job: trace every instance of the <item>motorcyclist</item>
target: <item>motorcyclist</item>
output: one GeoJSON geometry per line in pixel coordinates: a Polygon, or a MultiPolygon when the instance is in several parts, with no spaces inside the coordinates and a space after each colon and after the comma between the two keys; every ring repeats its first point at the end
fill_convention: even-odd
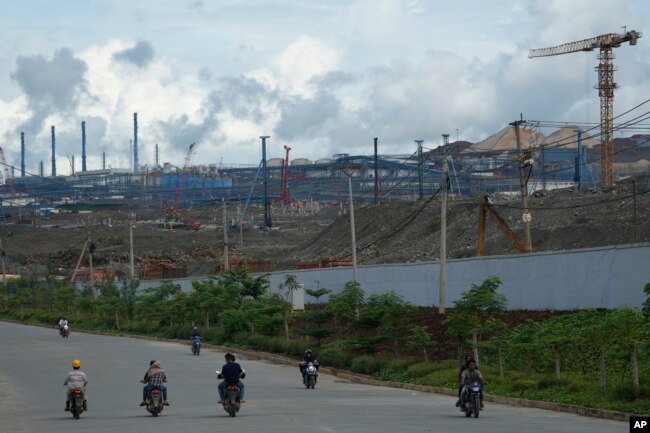
{"type": "Polygon", "coordinates": [[[235,356],[230,353],[226,353],[225,358],[226,364],[224,364],[218,376],[219,379],[225,379],[219,384],[218,388],[220,399],[219,404],[224,404],[226,387],[232,385],[237,385],[239,389],[240,403],[245,403],[244,396],[244,384],[240,379],[245,377],[245,372],[241,367],[239,363],[235,362],[235,356]]]}
{"type": "Polygon", "coordinates": [[[196,326],[194,326],[191,335],[191,341],[193,346],[195,345],[195,341],[201,342],[201,336],[196,326]]]}
{"type": "Polygon", "coordinates": [[[150,362],[150,366],[141,382],[146,384],[143,388],[143,399],[139,406],[145,406],[149,392],[155,387],[159,388],[163,394],[163,405],[169,406],[169,402],[167,400],[167,387],[163,384],[168,381],[162,367],[160,361],[152,360],[150,362]]]}
{"type": "Polygon", "coordinates": [[[66,398],[65,411],[70,411],[70,397],[74,390],[80,388],[82,391],[84,398],[84,410],[87,410],[87,406],[86,397],[85,387],[88,383],[86,374],[82,371],[80,369],[81,364],[79,359],[73,359],[72,364],[73,370],[68,373],[66,377],[63,385],[67,387],[66,398]]]}
{"type": "Polygon", "coordinates": [[[482,386],[484,385],[485,381],[479,370],[476,368],[476,364],[473,359],[469,359],[467,363],[467,368],[462,372],[460,380],[460,385],[462,386],[461,397],[461,404],[460,406],[462,411],[466,410],[465,404],[466,404],[469,385],[475,381],[479,382],[481,386],[480,405],[481,410],[484,407],[483,402],[483,397],[482,386]]]}
{"type": "Polygon", "coordinates": [[[469,360],[472,359],[470,355],[465,355],[464,358],[464,362],[460,365],[458,377],[459,382],[458,393],[458,399],[456,403],[456,407],[459,407],[461,403],[461,392],[463,388],[463,383],[461,382],[461,378],[463,371],[467,369],[469,360]]]}
{"type": "Polygon", "coordinates": [[[68,321],[67,321],[66,317],[62,317],[59,321],[58,325],[60,334],[62,334],[64,329],[64,326],[68,325],[68,321]]]}
{"type": "Polygon", "coordinates": [[[308,364],[311,362],[318,371],[319,364],[311,349],[306,349],[303,360],[300,362],[299,367],[304,381],[306,374],[308,364]]]}

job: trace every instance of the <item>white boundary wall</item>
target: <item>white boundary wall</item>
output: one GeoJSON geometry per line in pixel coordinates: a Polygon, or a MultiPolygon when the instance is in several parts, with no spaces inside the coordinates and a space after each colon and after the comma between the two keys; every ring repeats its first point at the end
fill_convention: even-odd
{"type": "MultiPolygon", "coordinates": [[[[626,306],[639,307],[645,298],[642,287],[650,281],[650,243],[586,249],[502,256],[479,257],[447,260],[447,307],[451,307],[472,284],[480,284],[487,276],[497,275],[503,283],[499,291],[507,297],[509,309],[544,310],[570,310],[589,307],[611,309],[626,306]]],[[[403,295],[406,300],[418,306],[439,306],[439,262],[421,262],[417,263],[362,266],[358,267],[358,279],[362,287],[368,295],[393,290],[403,295]]],[[[276,291],[288,273],[296,275],[298,282],[310,289],[327,288],[336,293],[341,291],[347,281],[352,279],[352,267],[284,271],[269,273],[271,290],[276,291]]],[[[181,285],[183,290],[191,290],[191,279],[170,280],[181,285]]],[[[160,281],[141,281],[139,289],[160,285],[160,281]]],[[[305,302],[315,302],[315,299],[305,294],[305,302]]]]}

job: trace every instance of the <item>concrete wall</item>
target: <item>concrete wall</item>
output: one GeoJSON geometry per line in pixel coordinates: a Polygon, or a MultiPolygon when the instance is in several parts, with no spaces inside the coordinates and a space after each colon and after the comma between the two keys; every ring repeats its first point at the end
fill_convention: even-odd
{"type": "MultiPolygon", "coordinates": [[[[639,307],[645,298],[642,287],[650,281],[650,243],[567,251],[536,253],[524,255],[482,257],[447,260],[447,307],[451,306],[473,284],[479,284],[488,276],[497,275],[503,283],[499,291],[507,297],[509,309],[530,309],[569,310],[581,308],[616,308],[624,306],[639,307]]],[[[403,295],[405,299],[418,306],[439,305],[439,264],[435,262],[364,266],[358,267],[358,280],[368,295],[393,290],[403,295]]],[[[296,275],[298,282],[311,289],[326,288],[339,292],[352,277],[352,268],[338,268],[285,271],[270,273],[270,288],[276,292],[287,274],[296,275]]],[[[185,291],[190,291],[192,278],[171,280],[185,291]]],[[[139,290],[159,285],[161,281],[149,280],[140,282],[139,290]]],[[[315,302],[312,297],[305,295],[305,302],[315,302]]]]}

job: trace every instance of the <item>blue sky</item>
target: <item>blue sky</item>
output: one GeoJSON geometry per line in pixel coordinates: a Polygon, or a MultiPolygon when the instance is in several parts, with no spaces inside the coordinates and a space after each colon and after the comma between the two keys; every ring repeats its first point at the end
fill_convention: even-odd
{"type": "MultiPolygon", "coordinates": [[[[195,162],[258,163],[260,156],[259,135],[271,135],[269,156],[282,156],[282,145],[292,146],[293,155],[314,159],[341,152],[370,154],[373,137],[379,137],[380,153],[412,153],[415,149],[414,138],[423,138],[427,147],[438,146],[442,132],[477,142],[502,128],[522,113],[529,119],[598,122],[599,104],[595,89],[597,53],[583,53],[540,59],[527,59],[528,50],[622,30],[621,25],[644,32],[650,12],[650,3],[643,0],[454,1],[397,0],[317,1],[277,0],[219,1],[199,0],[81,1],[4,1],[0,37],[0,129],[8,162],[19,166],[19,133],[27,132],[27,171],[36,172],[39,160],[49,161],[49,125],[57,125],[58,173],[70,172],[66,157],[75,153],[80,162],[80,121],[87,121],[89,168],[99,168],[102,150],[106,150],[111,167],[128,167],[133,112],[138,112],[140,123],[140,162],[151,165],[155,143],[161,145],[161,160],[181,164],[189,143],[198,142],[195,162]]],[[[615,111],[621,112],[645,100],[650,94],[650,41],[643,37],[635,48],[625,45],[615,51],[619,89],[616,94],[615,111]]]]}

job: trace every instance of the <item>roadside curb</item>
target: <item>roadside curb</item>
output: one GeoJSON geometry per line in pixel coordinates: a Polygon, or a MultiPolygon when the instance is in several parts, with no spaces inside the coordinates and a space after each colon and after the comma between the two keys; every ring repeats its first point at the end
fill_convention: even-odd
{"type": "MultiPolygon", "coordinates": [[[[485,394],[483,399],[494,403],[518,407],[525,407],[569,413],[584,416],[620,421],[628,421],[631,416],[638,416],[630,413],[585,407],[576,405],[556,403],[547,401],[523,399],[514,397],[507,397],[485,394]]],[[[457,390],[445,388],[390,381],[383,381],[348,371],[334,368],[320,366],[320,371],[349,381],[361,384],[405,389],[422,392],[439,394],[457,397],[457,390]]],[[[297,365],[299,361],[292,358],[271,353],[204,343],[204,347],[224,352],[233,352],[241,355],[248,359],[264,360],[283,365],[297,365]]],[[[161,341],[173,343],[188,343],[183,340],[135,334],[128,334],[117,332],[109,332],[86,330],[81,330],[77,332],[92,334],[161,341]]],[[[1,321],[31,326],[38,326],[48,328],[54,328],[53,326],[36,323],[31,323],[8,319],[0,319],[1,321]]]]}

